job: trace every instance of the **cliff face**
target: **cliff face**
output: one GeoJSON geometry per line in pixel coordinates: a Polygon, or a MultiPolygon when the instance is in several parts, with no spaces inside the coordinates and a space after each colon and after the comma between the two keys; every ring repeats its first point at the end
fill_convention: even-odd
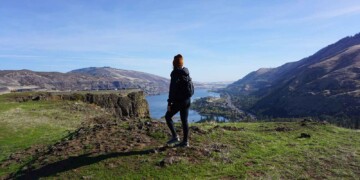
{"type": "Polygon", "coordinates": [[[147,118],[150,117],[148,104],[142,91],[132,92],[126,95],[119,94],[113,93],[107,94],[103,94],[89,93],[83,94],[79,93],[58,95],[63,100],[80,100],[84,102],[97,105],[105,109],[113,114],[118,118],[129,117],[147,118]]]}
{"type": "Polygon", "coordinates": [[[141,91],[128,92],[114,91],[111,92],[86,92],[66,93],[68,92],[60,93],[52,93],[48,92],[44,93],[31,93],[33,94],[20,93],[15,97],[16,101],[21,102],[29,101],[30,100],[34,101],[43,100],[59,100],[78,101],[82,101],[87,103],[94,104],[104,109],[108,112],[113,114],[117,118],[150,118],[149,106],[145,98],[145,94],[141,91]]]}

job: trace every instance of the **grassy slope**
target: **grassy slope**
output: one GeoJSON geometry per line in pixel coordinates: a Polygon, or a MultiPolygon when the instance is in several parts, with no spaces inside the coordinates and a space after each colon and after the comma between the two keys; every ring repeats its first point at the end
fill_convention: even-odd
{"type": "MultiPolygon", "coordinates": [[[[93,117],[97,115],[97,113],[103,113],[102,110],[97,107],[79,102],[75,103],[71,102],[57,101],[42,101],[40,102],[32,101],[21,103],[14,101],[13,94],[8,94],[0,96],[0,162],[6,158],[12,153],[16,151],[28,148],[33,145],[46,145],[54,143],[78,127],[85,119],[93,117]]],[[[0,169],[0,176],[10,171],[4,169],[0,169]]],[[[9,170],[11,171],[19,167],[16,165],[9,170]]],[[[25,95],[27,93],[21,93],[25,95]]]]}
{"type": "MultiPolygon", "coordinates": [[[[196,158],[197,162],[190,162],[186,158],[177,163],[163,167],[156,166],[162,159],[168,156],[168,151],[153,154],[118,157],[106,159],[100,162],[58,174],[60,176],[71,178],[89,177],[106,178],[122,177],[127,178],[142,178],[146,177],[165,178],[171,177],[184,178],[194,178],[198,177],[205,178],[255,178],[259,177],[268,178],[328,178],[332,177],[343,178],[352,178],[356,179],[360,174],[360,132],[349,130],[328,125],[314,125],[310,127],[302,127],[297,123],[241,123],[231,124],[220,124],[223,126],[228,126],[246,128],[242,131],[232,131],[220,129],[205,135],[193,135],[191,143],[193,147],[205,148],[215,144],[222,144],[228,147],[218,152],[214,152],[208,157],[202,157],[196,158]],[[278,126],[292,128],[293,130],[286,132],[278,132],[273,130],[278,126]],[[297,138],[302,132],[309,133],[312,137],[308,139],[297,138]]],[[[186,157],[196,157],[195,151],[191,149],[187,150],[178,147],[175,151],[175,156],[186,157]]],[[[198,126],[209,129],[214,127],[214,125],[205,124],[197,125],[198,126]]]]}
{"type": "MultiPolygon", "coordinates": [[[[300,123],[233,123],[215,124],[207,123],[190,125],[199,127],[208,133],[191,133],[191,148],[171,148],[161,152],[138,155],[131,153],[108,157],[94,162],[87,162],[82,166],[52,175],[67,179],[80,178],[94,178],[98,179],[119,177],[128,178],[142,178],[147,177],[168,179],[169,178],[242,178],[285,178],[289,179],[296,178],[350,178],[357,179],[360,175],[360,132],[328,125],[323,125],[315,123],[310,123],[303,127],[300,123]],[[164,166],[159,166],[159,162],[168,157],[178,157],[180,161],[164,166]],[[210,151],[208,156],[199,156],[197,152],[212,148],[218,150],[210,151]],[[312,138],[298,138],[302,132],[310,134],[312,138]],[[280,127],[279,131],[275,130],[280,127]]],[[[85,119],[102,112],[95,107],[84,104],[52,101],[44,102],[33,102],[19,103],[6,101],[6,96],[0,96],[0,162],[12,152],[23,149],[35,144],[51,144],[67,134],[67,132],[75,129],[85,119]]],[[[154,138],[158,141],[153,146],[143,148],[148,149],[159,146],[167,140],[166,136],[154,134],[154,138]]],[[[16,164],[6,169],[0,169],[0,176],[17,170],[20,164],[16,164]]],[[[142,150],[137,148],[137,152],[142,150]]]]}

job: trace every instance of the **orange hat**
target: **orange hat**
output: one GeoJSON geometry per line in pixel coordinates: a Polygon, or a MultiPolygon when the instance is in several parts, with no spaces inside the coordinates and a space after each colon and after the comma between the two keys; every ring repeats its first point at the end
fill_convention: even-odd
{"type": "Polygon", "coordinates": [[[173,65],[175,67],[179,67],[179,68],[183,67],[183,58],[181,54],[177,54],[179,55],[174,56],[173,65]]]}

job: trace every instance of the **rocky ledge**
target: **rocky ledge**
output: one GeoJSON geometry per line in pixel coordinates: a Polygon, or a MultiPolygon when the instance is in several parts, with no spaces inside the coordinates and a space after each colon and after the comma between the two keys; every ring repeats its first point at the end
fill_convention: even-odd
{"type": "Polygon", "coordinates": [[[143,91],[93,91],[84,92],[78,91],[80,92],[47,92],[25,93],[19,93],[14,96],[17,102],[36,101],[60,100],[73,101],[80,101],[92,104],[99,106],[104,109],[118,118],[150,118],[149,106],[145,98],[145,95],[143,91]]]}

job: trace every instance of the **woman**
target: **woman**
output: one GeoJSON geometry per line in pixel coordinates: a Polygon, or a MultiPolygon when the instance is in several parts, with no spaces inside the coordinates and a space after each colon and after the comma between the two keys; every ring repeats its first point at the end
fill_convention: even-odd
{"type": "Polygon", "coordinates": [[[172,118],[176,113],[180,111],[180,116],[182,124],[183,130],[183,141],[176,146],[187,147],[189,146],[188,134],[189,136],[188,119],[188,115],[191,101],[190,99],[191,95],[183,91],[184,87],[184,83],[179,83],[180,79],[188,78],[191,84],[191,79],[189,75],[189,70],[183,66],[183,58],[181,54],[179,54],[174,57],[173,64],[173,70],[171,73],[171,78],[169,95],[167,111],[165,117],[168,126],[171,132],[172,138],[166,144],[173,144],[179,142],[180,140],[175,130],[174,125],[172,118]]]}

